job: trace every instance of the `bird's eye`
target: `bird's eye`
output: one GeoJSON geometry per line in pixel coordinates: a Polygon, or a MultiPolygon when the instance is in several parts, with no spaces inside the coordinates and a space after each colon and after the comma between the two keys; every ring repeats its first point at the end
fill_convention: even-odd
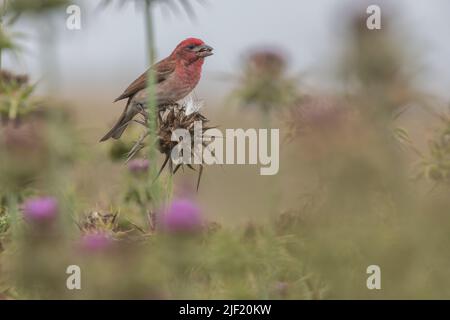
{"type": "Polygon", "coordinates": [[[192,50],[197,46],[194,45],[190,45],[186,47],[190,50],[192,50]]]}

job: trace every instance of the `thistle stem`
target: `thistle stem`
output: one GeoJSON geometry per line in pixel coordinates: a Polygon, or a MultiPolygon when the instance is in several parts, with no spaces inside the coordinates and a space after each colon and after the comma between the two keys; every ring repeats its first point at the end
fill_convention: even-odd
{"type": "MultiPolygon", "coordinates": [[[[157,142],[156,102],[155,91],[155,78],[154,71],[149,67],[147,89],[148,94],[147,109],[148,115],[147,120],[147,124],[149,131],[149,146],[148,156],[150,165],[149,166],[149,172],[150,176],[149,183],[149,192],[155,208],[159,207],[161,196],[161,189],[159,179],[154,179],[157,175],[158,171],[157,164],[157,154],[156,150],[157,142]]],[[[155,61],[154,38],[154,32],[152,12],[152,7],[154,0],[146,0],[144,13],[145,23],[145,27],[147,35],[147,48],[150,65],[153,65],[155,61]]]]}
{"type": "MultiPolygon", "coordinates": [[[[0,16],[0,35],[3,35],[3,17],[6,12],[7,2],[8,1],[5,1],[1,9],[0,16]]],[[[1,47],[0,48],[0,71],[2,68],[2,57],[3,51],[1,47]]]]}
{"type": "Polygon", "coordinates": [[[15,239],[19,239],[20,238],[19,217],[20,212],[18,206],[18,201],[19,203],[18,197],[16,192],[12,190],[10,190],[8,196],[7,194],[8,209],[8,213],[9,223],[11,230],[12,237],[15,239]]]}

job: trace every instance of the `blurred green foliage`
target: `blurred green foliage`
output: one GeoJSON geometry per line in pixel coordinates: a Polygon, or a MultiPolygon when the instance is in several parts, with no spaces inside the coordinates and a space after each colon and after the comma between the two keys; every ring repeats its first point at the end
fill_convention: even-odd
{"type": "Polygon", "coordinates": [[[420,162],[421,168],[422,169],[419,173],[419,177],[425,177],[437,183],[443,183],[448,184],[450,181],[450,115],[446,114],[440,114],[439,117],[440,122],[439,127],[434,137],[428,141],[428,154],[424,156],[420,162]]]}
{"type": "Polygon", "coordinates": [[[9,120],[13,121],[20,118],[37,111],[39,107],[43,104],[32,97],[35,86],[28,84],[28,77],[25,75],[14,75],[4,70],[2,70],[0,74],[0,119],[4,122],[9,120]]]}
{"type": "Polygon", "coordinates": [[[17,44],[14,41],[12,36],[6,33],[6,31],[2,28],[0,28],[0,48],[2,51],[7,50],[13,51],[18,49],[18,48],[17,44]]]}
{"type": "Polygon", "coordinates": [[[71,2],[67,0],[12,0],[8,2],[8,10],[17,14],[27,13],[40,14],[44,13],[50,10],[56,9],[61,7],[65,7],[70,6],[71,2]]]}

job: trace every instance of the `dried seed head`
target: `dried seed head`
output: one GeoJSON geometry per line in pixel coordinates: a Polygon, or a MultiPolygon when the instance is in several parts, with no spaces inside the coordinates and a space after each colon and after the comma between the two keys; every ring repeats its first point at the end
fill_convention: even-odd
{"type": "Polygon", "coordinates": [[[6,85],[10,86],[13,85],[21,87],[22,86],[27,85],[29,80],[28,75],[22,74],[24,75],[16,75],[6,70],[0,70],[0,82],[2,85],[0,88],[6,85]]]}
{"type": "Polygon", "coordinates": [[[186,113],[186,107],[175,104],[169,106],[163,111],[160,112],[158,124],[159,132],[158,130],[159,146],[160,153],[170,154],[172,150],[178,143],[177,141],[172,141],[172,133],[178,129],[184,129],[190,132],[192,143],[194,140],[194,125],[197,121],[202,123],[202,128],[203,132],[210,128],[203,125],[208,122],[207,118],[197,111],[192,111],[197,107],[190,107],[191,113],[186,113]]]}
{"type": "Polygon", "coordinates": [[[103,232],[109,231],[113,232],[117,231],[118,227],[117,214],[107,213],[102,213],[94,211],[86,215],[84,219],[80,224],[80,228],[84,233],[103,232]]]}
{"type": "MultiPolygon", "coordinates": [[[[171,153],[174,147],[178,145],[180,141],[172,141],[172,135],[175,130],[183,129],[190,133],[191,139],[191,158],[195,158],[197,149],[194,145],[195,141],[202,141],[203,146],[207,146],[210,141],[207,139],[203,139],[203,133],[207,130],[211,128],[205,125],[209,120],[198,111],[202,107],[200,103],[188,98],[184,103],[168,105],[158,111],[157,116],[157,147],[160,152],[166,156],[163,164],[159,171],[158,176],[159,176],[168,163],[171,174],[174,174],[184,164],[178,164],[174,167],[171,157],[171,153]],[[194,129],[196,123],[200,122],[202,130],[199,138],[194,129]]],[[[128,155],[128,161],[134,157],[137,153],[145,147],[144,141],[149,134],[148,128],[136,142],[131,149],[128,155]]],[[[203,165],[199,164],[199,173],[197,187],[198,188],[203,169],[203,165]]],[[[186,164],[190,169],[195,170],[192,165],[186,164]]]]}

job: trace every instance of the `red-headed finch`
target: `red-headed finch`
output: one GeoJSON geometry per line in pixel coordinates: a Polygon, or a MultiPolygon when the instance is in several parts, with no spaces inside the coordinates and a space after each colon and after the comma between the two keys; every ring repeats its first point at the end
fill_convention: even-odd
{"type": "MultiPolygon", "coordinates": [[[[205,44],[202,40],[194,38],[188,38],[180,43],[168,57],[162,60],[151,67],[154,73],[155,81],[156,103],[158,108],[174,103],[186,97],[195,88],[199,81],[201,76],[202,67],[205,57],[212,55],[213,48],[205,44]]],[[[114,126],[100,141],[104,141],[110,138],[119,139],[127,126],[138,113],[145,113],[145,106],[147,102],[147,82],[148,70],[146,72],[129,85],[129,86],[114,102],[124,99],[128,99],[125,109],[117,122],[114,126]]]]}

